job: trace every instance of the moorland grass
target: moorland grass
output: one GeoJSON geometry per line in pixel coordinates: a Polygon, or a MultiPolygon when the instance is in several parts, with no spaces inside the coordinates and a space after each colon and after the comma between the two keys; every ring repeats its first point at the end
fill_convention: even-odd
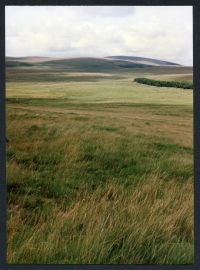
{"type": "Polygon", "coordinates": [[[193,195],[192,98],[192,92],[172,89],[161,95],[159,90],[130,86],[131,82],[124,80],[117,85],[114,81],[102,81],[98,83],[80,83],[55,84],[7,83],[7,90],[7,164],[7,189],[8,193],[7,224],[8,243],[7,258],[8,263],[23,263],[72,264],[76,263],[111,264],[192,264],[194,255],[193,222],[193,195]],[[124,93],[120,92],[124,84],[124,93]],[[103,98],[107,102],[98,102],[103,98]],[[76,103],[71,99],[76,97],[76,103]]]}

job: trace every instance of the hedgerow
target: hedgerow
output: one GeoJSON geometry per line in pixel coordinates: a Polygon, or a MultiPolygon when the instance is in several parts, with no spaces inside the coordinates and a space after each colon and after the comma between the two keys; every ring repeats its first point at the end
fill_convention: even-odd
{"type": "Polygon", "coordinates": [[[160,87],[171,87],[187,89],[193,89],[193,84],[188,82],[169,81],[164,81],[156,80],[145,78],[135,78],[134,80],[135,82],[144,84],[149,85],[160,87]]]}

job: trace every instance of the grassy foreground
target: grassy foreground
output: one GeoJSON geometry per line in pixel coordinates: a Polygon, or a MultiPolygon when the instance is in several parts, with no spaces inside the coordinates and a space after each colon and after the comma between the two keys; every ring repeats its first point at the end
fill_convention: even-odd
{"type": "Polygon", "coordinates": [[[109,79],[99,77],[94,79],[92,74],[79,74],[78,82],[74,73],[69,74],[70,82],[66,78],[49,83],[47,79],[31,82],[31,78],[15,82],[11,71],[11,79],[7,84],[7,169],[8,203],[7,217],[8,231],[8,246],[7,259],[8,263],[46,263],[71,264],[76,263],[111,264],[193,264],[193,169],[192,158],[193,154],[192,143],[192,92],[174,88],[164,89],[133,83],[133,74],[115,79],[116,73],[109,79]],[[80,81],[80,76],[87,77],[80,81]]]}

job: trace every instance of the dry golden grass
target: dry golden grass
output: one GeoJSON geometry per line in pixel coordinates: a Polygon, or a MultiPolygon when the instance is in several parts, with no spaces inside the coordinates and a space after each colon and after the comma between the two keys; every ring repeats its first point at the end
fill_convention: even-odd
{"type": "MultiPolygon", "coordinates": [[[[119,186],[112,184],[106,185],[105,189],[99,188],[93,194],[81,193],[77,194],[76,201],[67,210],[63,210],[61,206],[56,206],[48,214],[48,218],[42,212],[37,215],[34,226],[27,231],[24,224],[23,215],[23,204],[12,210],[13,214],[8,226],[9,241],[8,250],[8,261],[11,263],[15,262],[28,263],[81,263],[111,263],[128,263],[132,264],[149,263],[163,264],[174,263],[185,263],[191,256],[192,251],[189,252],[187,241],[193,241],[193,201],[193,196],[187,196],[193,192],[193,186],[191,182],[182,186],[173,182],[164,183],[158,176],[152,175],[152,177],[148,177],[146,183],[138,184],[135,188],[128,191],[119,186]],[[16,245],[16,236],[20,230],[23,239],[20,239],[18,245],[16,245]],[[187,252],[184,253],[180,250],[185,248],[187,252]],[[59,258],[56,258],[57,251],[59,258]],[[150,254],[147,257],[146,252],[150,254]],[[174,253],[177,252],[177,258],[174,253]],[[179,258],[179,251],[181,255],[179,258]]],[[[30,222],[32,214],[27,217],[27,222],[30,222]]]]}

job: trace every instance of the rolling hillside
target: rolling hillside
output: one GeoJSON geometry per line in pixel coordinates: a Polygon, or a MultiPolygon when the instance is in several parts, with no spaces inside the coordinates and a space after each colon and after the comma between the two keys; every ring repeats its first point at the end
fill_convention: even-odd
{"type": "Polygon", "coordinates": [[[23,57],[19,58],[9,57],[6,58],[6,67],[25,67],[30,66],[38,68],[47,68],[60,69],[68,71],[87,72],[106,72],[113,71],[111,72],[120,71],[126,71],[135,69],[148,68],[159,66],[165,67],[172,66],[179,66],[177,64],[159,60],[144,58],[140,57],[118,56],[110,56],[112,57],[101,58],[97,58],[87,57],[60,59],[44,57],[23,57]]]}
{"type": "Polygon", "coordinates": [[[133,63],[149,65],[154,66],[180,66],[179,64],[171,62],[160,60],[148,58],[141,57],[129,56],[109,56],[104,59],[112,60],[116,60],[125,61],[133,63]]]}

